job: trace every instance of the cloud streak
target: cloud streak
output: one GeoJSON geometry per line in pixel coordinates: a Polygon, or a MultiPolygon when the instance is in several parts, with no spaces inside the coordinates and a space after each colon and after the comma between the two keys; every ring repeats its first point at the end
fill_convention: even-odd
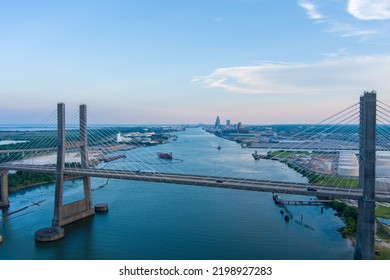
{"type": "Polygon", "coordinates": [[[333,94],[354,93],[374,89],[385,92],[390,92],[390,86],[387,82],[388,78],[386,74],[390,72],[390,56],[386,55],[379,56],[352,57],[335,59],[330,59],[311,64],[299,63],[264,63],[259,65],[238,67],[222,68],[217,69],[208,75],[194,78],[193,82],[199,83],[215,89],[222,89],[228,92],[247,95],[256,94],[264,95],[275,94],[333,94]]]}
{"type": "Polygon", "coordinates": [[[359,37],[364,38],[368,36],[377,34],[378,32],[377,30],[369,29],[364,29],[355,27],[352,25],[345,23],[343,23],[334,20],[327,22],[329,25],[325,32],[335,33],[339,33],[341,37],[359,37]]]}
{"type": "MultiPolygon", "coordinates": [[[[325,31],[331,33],[335,33],[342,37],[357,37],[362,39],[363,41],[380,33],[377,29],[363,27],[351,22],[350,18],[346,18],[338,19],[333,16],[325,16],[318,11],[318,7],[315,3],[304,0],[299,0],[298,5],[305,10],[308,15],[308,17],[318,23],[324,24],[326,26],[325,31]]],[[[388,7],[390,0],[349,0],[348,4],[348,8],[345,12],[345,15],[352,15],[357,18],[366,20],[371,19],[386,19],[387,16],[390,16],[390,7],[388,7]],[[375,2],[372,6],[371,1],[375,2]]]]}
{"type": "Polygon", "coordinates": [[[348,12],[352,15],[358,19],[363,20],[386,20],[390,19],[390,0],[348,0],[348,12]]]}
{"type": "Polygon", "coordinates": [[[307,13],[309,18],[311,19],[318,20],[323,18],[323,17],[318,11],[316,7],[313,3],[306,1],[304,1],[302,0],[298,2],[298,5],[306,10],[307,13]]]}

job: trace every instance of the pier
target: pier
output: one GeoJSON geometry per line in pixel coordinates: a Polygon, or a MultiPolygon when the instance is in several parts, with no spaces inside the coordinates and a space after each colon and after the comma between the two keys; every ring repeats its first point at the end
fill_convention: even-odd
{"type": "Polygon", "coordinates": [[[303,205],[310,206],[319,205],[332,202],[332,200],[322,200],[317,199],[313,200],[283,200],[283,203],[289,205],[303,205]]]}

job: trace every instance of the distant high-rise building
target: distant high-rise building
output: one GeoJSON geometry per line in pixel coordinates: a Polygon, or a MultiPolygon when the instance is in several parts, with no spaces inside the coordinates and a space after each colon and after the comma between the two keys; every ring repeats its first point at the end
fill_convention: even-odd
{"type": "Polygon", "coordinates": [[[240,121],[237,125],[237,130],[239,133],[242,129],[242,124],[240,121]]]}
{"type": "Polygon", "coordinates": [[[226,121],[226,126],[230,126],[231,125],[231,121],[229,120],[226,121]]]}
{"type": "Polygon", "coordinates": [[[215,124],[215,128],[219,128],[220,126],[220,118],[221,117],[217,116],[215,124]]]}

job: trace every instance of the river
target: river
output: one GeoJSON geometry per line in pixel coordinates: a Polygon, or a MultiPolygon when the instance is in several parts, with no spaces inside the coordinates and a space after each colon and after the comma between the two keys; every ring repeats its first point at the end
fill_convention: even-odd
{"type": "MultiPolygon", "coordinates": [[[[336,231],[344,224],[332,209],[325,209],[322,214],[321,207],[311,206],[288,206],[294,217],[287,223],[272,199],[272,194],[268,193],[144,182],[92,178],[93,203],[108,203],[110,209],[107,213],[95,215],[65,227],[65,239],[50,243],[38,243],[34,241],[34,232],[51,224],[54,200],[54,184],[43,185],[10,194],[10,212],[20,209],[24,209],[3,219],[0,233],[4,240],[0,247],[0,259],[39,259],[52,260],[59,259],[116,260],[127,259],[131,260],[176,259],[190,260],[261,259],[305,260],[314,259],[353,259],[353,246],[336,231]]],[[[237,144],[205,132],[197,127],[178,133],[178,140],[167,144],[125,151],[126,158],[107,164],[107,169],[126,164],[135,169],[162,172],[179,172],[195,174],[254,178],[305,183],[305,178],[280,162],[267,160],[255,161],[252,157],[253,149],[243,149],[237,144]],[[157,159],[156,152],[172,152],[175,160],[171,162],[157,159]],[[221,150],[215,149],[220,144],[221,150]]],[[[65,182],[64,203],[81,198],[83,191],[79,180],[65,182]]],[[[283,195],[291,199],[300,197],[283,195]]]]}

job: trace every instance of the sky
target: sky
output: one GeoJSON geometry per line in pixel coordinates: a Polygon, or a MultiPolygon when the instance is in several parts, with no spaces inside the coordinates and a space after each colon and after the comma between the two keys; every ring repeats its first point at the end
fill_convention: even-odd
{"type": "Polygon", "coordinates": [[[40,123],[55,111],[57,102],[64,102],[68,111],[75,112],[80,104],[86,104],[91,115],[90,122],[128,124],[214,123],[218,114],[223,124],[228,118],[232,123],[255,124],[317,123],[359,101],[359,96],[365,91],[376,90],[378,99],[390,105],[390,0],[175,0],[86,0],[80,1],[0,0],[0,123],[40,123]]]}

